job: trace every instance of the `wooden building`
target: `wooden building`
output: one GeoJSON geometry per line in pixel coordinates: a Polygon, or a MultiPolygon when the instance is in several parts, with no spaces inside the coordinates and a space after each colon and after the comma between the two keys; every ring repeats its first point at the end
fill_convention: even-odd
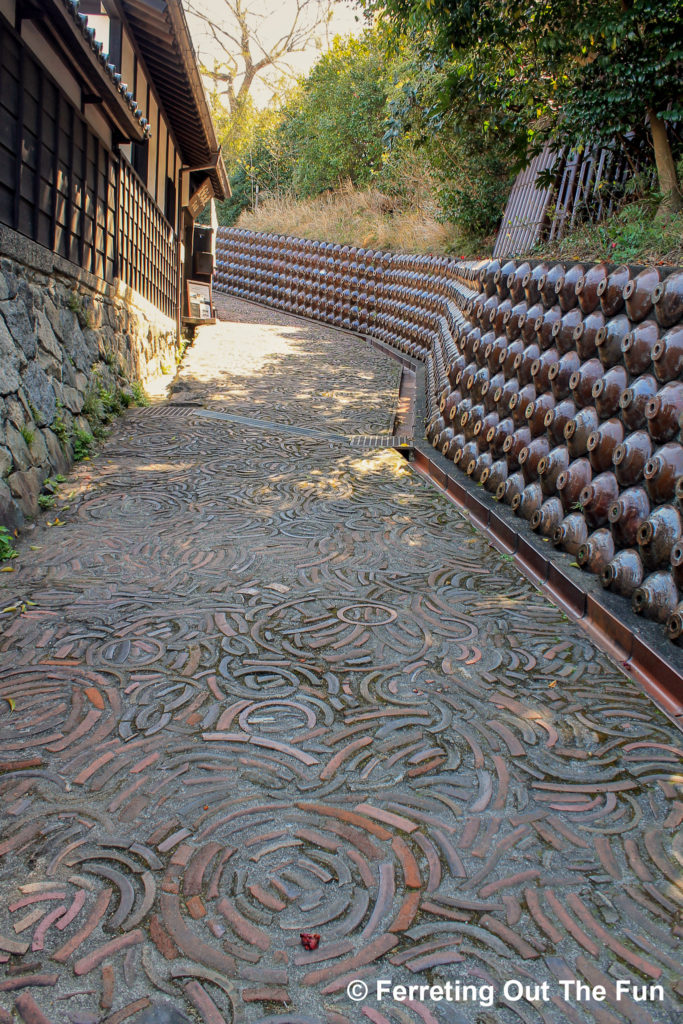
{"type": "Polygon", "coordinates": [[[193,222],[211,197],[226,198],[229,186],[180,0],[0,0],[0,222],[109,283],[119,279],[180,325],[186,270],[192,273],[193,222]]]}

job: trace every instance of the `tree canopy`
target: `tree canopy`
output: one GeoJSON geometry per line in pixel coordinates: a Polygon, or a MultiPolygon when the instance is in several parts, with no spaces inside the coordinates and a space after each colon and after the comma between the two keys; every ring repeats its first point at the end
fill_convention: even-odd
{"type": "Polygon", "coordinates": [[[683,121],[680,84],[683,67],[683,0],[511,0],[364,0],[365,10],[401,33],[408,33],[417,41],[423,60],[443,69],[440,105],[444,111],[459,103],[469,110],[478,105],[490,129],[508,131],[520,155],[549,140],[556,145],[611,144],[646,131],[653,147],[662,195],[672,209],[683,206],[670,140],[672,123],[683,121]]]}

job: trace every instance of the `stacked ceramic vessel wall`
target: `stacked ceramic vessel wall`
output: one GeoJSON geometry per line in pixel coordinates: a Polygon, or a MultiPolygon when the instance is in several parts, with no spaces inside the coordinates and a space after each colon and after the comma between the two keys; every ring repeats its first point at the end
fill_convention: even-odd
{"type": "Polygon", "coordinates": [[[437,257],[389,253],[233,229],[219,229],[215,288],[373,337],[426,363],[427,439],[466,474],[515,511],[521,526],[548,538],[587,571],[600,575],[602,585],[630,601],[634,612],[663,623],[670,639],[680,643],[683,636],[683,445],[683,271],[664,269],[487,261],[476,263],[437,257]]]}

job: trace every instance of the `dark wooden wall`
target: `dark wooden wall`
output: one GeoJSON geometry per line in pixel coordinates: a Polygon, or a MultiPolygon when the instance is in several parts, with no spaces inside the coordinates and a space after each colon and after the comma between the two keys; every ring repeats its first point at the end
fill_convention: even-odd
{"type": "Polygon", "coordinates": [[[127,160],[104,145],[81,114],[4,18],[0,17],[0,222],[110,283],[118,277],[173,319],[177,312],[177,241],[170,225],[127,160]]]}

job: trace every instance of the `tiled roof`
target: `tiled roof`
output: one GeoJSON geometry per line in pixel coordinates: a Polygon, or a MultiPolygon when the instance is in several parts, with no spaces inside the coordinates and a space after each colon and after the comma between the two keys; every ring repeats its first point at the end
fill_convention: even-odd
{"type": "Polygon", "coordinates": [[[95,30],[88,26],[88,17],[80,12],[78,0],[62,0],[63,6],[70,15],[77,29],[88,43],[102,66],[105,72],[111,79],[114,86],[120,94],[124,103],[128,106],[148,138],[151,134],[151,127],[142,110],[139,106],[133,94],[128,88],[128,84],[122,81],[122,77],[114,64],[110,63],[102,43],[96,39],[95,30]]]}

